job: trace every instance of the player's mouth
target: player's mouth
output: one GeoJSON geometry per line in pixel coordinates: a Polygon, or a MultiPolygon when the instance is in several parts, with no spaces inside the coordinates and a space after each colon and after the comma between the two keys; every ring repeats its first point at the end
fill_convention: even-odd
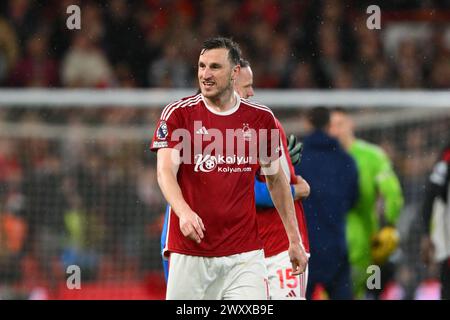
{"type": "Polygon", "coordinates": [[[211,81],[203,81],[203,86],[206,88],[210,88],[214,86],[215,84],[215,82],[211,81]]]}

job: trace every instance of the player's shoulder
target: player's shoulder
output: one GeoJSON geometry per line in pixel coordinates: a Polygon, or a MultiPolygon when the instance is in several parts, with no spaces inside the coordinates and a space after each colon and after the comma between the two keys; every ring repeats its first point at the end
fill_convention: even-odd
{"type": "Polygon", "coordinates": [[[275,119],[275,117],[271,109],[263,104],[260,103],[252,100],[252,101],[242,98],[240,99],[241,105],[242,106],[244,106],[244,108],[248,108],[255,112],[263,114],[267,116],[269,116],[275,119]]]}
{"type": "Polygon", "coordinates": [[[198,94],[182,98],[165,106],[162,112],[161,116],[161,120],[167,121],[172,115],[187,109],[187,108],[192,107],[199,105],[202,99],[202,97],[200,93],[198,94]]]}
{"type": "Polygon", "coordinates": [[[383,158],[387,157],[387,156],[384,150],[379,146],[370,142],[364,140],[358,139],[357,139],[355,143],[358,152],[364,153],[372,157],[377,158],[383,158]]]}
{"type": "MultiPolygon", "coordinates": [[[[338,141],[334,138],[332,138],[332,143],[328,146],[331,146],[332,154],[331,152],[332,157],[329,159],[333,159],[336,167],[337,167],[341,166],[343,170],[351,170],[355,171],[356,169],[356,162],[354,157],[342,147],[338,141]]],[[[319,151],[320,154],[323,151],[319,151]]]]}

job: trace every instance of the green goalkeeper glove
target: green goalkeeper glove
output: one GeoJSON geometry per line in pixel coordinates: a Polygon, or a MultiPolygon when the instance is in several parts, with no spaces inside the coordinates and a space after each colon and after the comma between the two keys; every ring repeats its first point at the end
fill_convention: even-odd
{"type": "Polygon", "coordinates": [[[288,151],[293,165],[295,166],[299,164],[301,160],[301,156],[303,145],[301,142],[297,142],[297,139],[295,135],[291,134],[287,139],[288,151]]]}

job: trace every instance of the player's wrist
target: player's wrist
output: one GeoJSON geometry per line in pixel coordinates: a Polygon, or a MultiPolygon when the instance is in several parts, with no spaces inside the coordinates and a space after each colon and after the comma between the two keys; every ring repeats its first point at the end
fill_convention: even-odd
{"type": "Polygon", "coordinates": [[[182,219],[186,219],[194,213],[188,205],[187,204],[179,208],[178,215],[179,218],[182,219]]]}
{"type": "Polygon", "coordinates": [[[303,246],[302,243],[302,241],[300,237],[298,236],[292,236],[294,237],[289,237],[289,245],[292,246],[303,246]]]}

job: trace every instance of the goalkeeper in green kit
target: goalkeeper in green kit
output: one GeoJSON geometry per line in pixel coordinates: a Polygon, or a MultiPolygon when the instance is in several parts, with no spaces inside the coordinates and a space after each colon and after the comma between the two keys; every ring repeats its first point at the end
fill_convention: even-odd
{"type": "Polygon", "coordinates": [[[354,208],[347,214],[346,232],[352,275],[354,297],[358,299],[364,298],[367,288],[366,281],[368,276],[367,267],[373,264],[382,266],[397,247],[399,241],[398,234],[394,226],[398,220],[403,203],[403,197],[399,181],[393,170],[390,161],[384,151],[378,146],[356,138],[354,134],[353,122],[349,114],[343,108],[335,108],[331,114],[330,134],[339,140],[342,145],[356,161],[359,178],[359,197],[354,208]],[[384,200],[384,211],[380,217],[377,212],[377,203],[380,197],[384,200]]]}

